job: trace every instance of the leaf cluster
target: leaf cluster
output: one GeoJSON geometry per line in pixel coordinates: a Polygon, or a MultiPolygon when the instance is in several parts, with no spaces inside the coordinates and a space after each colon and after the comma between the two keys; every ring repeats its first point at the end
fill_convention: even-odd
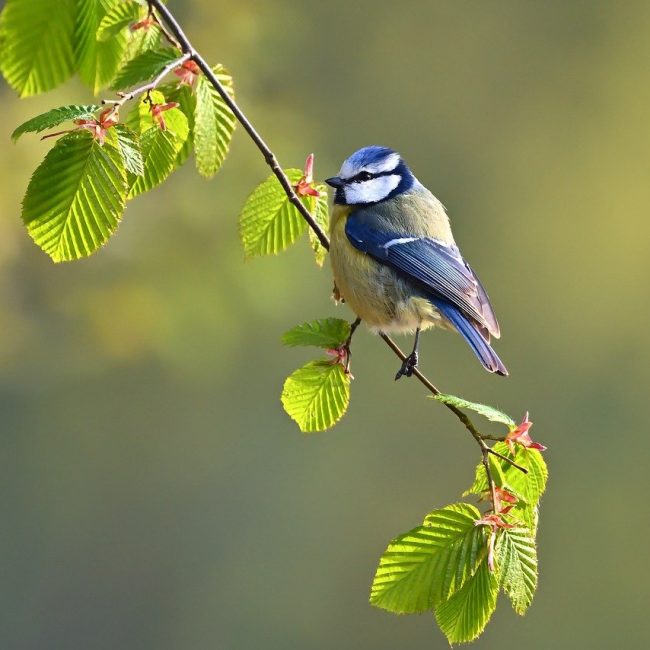
{"type": "MultiPolygon", "coordinates": [[[[175,81],[162,84],[159,89],[138,94],[131,109],[123,98],[103,109],[99,104],[79,104],[55,108],[31,119],[14,129],[13,140],[28,132],[38,133],[69,123],[70,127],[52,135],[61,136],[31,177],[23,203],[22,218],[32,239],[56,262],[73,260],[92,254],[114,234],[128,201],[160,184],[194,152],[197,171],[208,179],[219,170],[228,152],[236,119],[222,98],[194,68],[179,69],[175,81]]],[[[178,48],[163,46],[160,27],[151,19],[144,4],[130,0],[9,0],[0,15],[0,68],[6,80],[22,97],[37,94],[59,85],[75,72],[95,93],[108,85],[121,93],[142,82],[150,82],[181,56],[178,48]]],[[[212,68],[228,93],[233,96],[232,79],[222,65],[212,68]]]]}

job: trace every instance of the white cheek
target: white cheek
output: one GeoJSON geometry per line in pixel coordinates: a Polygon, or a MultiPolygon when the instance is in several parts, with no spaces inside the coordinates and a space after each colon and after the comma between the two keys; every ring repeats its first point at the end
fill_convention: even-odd
{"type": "Polygon", "coordinates": [[[378,162],[364,165],[361,169],[357,163],[346,160],[340,170],[338,175],[343,178],[350,178],[360,171],[366,171],[372,174],[384,173],[395,169],[398,165],[400,161],[400,155],[396,152],[382,159],[378,162]]]}
{"type": "Polygon", "coordinates": [[[347,204],[355,204],[372,203],[380,201],[384,199],[399,185],[401,178],[399,175],[391,175],[387,176],[383,176],[359,183],[352,183],[345,188],[345,196],[347,204]]]}

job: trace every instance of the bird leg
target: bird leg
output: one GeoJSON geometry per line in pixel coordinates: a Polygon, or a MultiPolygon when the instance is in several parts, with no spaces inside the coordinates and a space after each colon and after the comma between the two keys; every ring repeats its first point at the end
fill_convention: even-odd
{"type": "Polygon", "coordinates": [[[418,364],[418,352],[420,329],[419,326],[416,330],[414,344],[412,352],[405,358],[394,379],[397,380],[404,376],[411,377],[418,364]]]}
{"type": "Polygon", "coordinates": [[[349,370],[351,354],[351,349],[350,347],[353,335],[361,322],[361,318],[357,317],[354,322],[351,323],[350,329],[350,333],[342,348],[346,352],[345,373],[349,375],[349,370]]]}

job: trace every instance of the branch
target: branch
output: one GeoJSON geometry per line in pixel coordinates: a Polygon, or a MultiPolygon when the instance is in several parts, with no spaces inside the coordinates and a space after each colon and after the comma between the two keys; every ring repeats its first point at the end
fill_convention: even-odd
{"type": "MultiPolygon", "coordinates": [[[[149,6],[157,12],[156,19],[165,24],[172,36],[171,40],[177,41],[184,55],[195,62],[239,122],[263,156],[266,162],[280,183],[289,200],[296,208],[318,238],[323,247],[329,251],[329,239],[299,198],[273,152],[253,126],[244,113],[222,85],[206,61],[194,48],[178,22],[173,15],[161,0],[147,0],[149,6]]],[[[466,414],[452,404],[443,403],[456,416],[470,433],[481,449],[482,460],[490,488],[492,505],[495,512],[497,503],[495,484],[491,475],[488,457],[490,453],[494,453],[486,443],[484,438],[466,414]]],[[[418,379],[434,396],[442,392],[416,367],[413,373],[418,379]]],[[[379,335],[403,362],[407,357],[396,343],[387,335],[383,333],[379,335]]],[[[522,471],[526,469],[512,463],[522,471]]]]}
{"type": "Polygon", "coordinates": [[[128,93],[119,93],[120,100],[102,100],[102,104],[112,104],[113,107],[109,114],[112,115],[116,114],[125,103],[144,93],[154,90],[168,74],[191,58],[190,53],[184,52],[181,56],[167,64],[155,78],[150,82],[138,88],[134,89],[128,93]]]}

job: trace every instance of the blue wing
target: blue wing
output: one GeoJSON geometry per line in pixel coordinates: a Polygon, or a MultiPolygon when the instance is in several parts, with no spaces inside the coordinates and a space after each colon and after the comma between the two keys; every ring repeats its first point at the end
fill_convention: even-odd
{"type": "Polygon", "coordinates": [[[412,282],[434,298],[442,298],[468,318],[477,326],[482,337],[489,342],[490,334],[499,337],[499,326],[485,291],[470,267],[466,264],[455,246],[447,246],[434,239],[426,237],[413,237],[398,233],[379,231],[370,224],[351,215],[346,221],[346,235],[355,248],[392,267],[403,277],[412,282]]]}

